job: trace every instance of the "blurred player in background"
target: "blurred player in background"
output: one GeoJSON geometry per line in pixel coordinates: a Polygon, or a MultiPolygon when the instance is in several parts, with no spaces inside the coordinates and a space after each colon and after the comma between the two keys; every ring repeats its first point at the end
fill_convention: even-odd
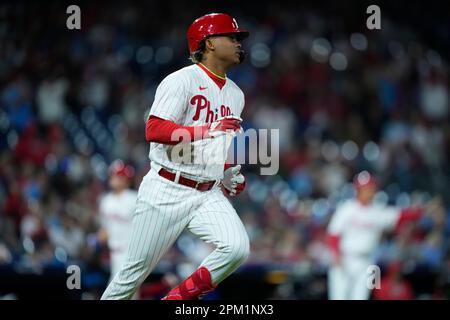
{"type": "Polygon", "coordinates": [[[328,294],[330,300],[365,300],[369,299],[371,291],[367,283],[368,279],[368,267],[374,264],[374,253],[384,232],[390,230],[398,230],[404,223],[418,220],[423,214],[424,210],[420,208],[411,208],[401,209],[373,203],[372,201],[378,189],[378,184],[375,178],[366,171],[362,171],[354,177],[354,186],[356,190],[356,198],[348,200],[338,207],[331,219],[328,229],[328,240],[334,259],[328,273],[328,294]]]}
{"type": "Polygon", "coordinates": [[[137,192],[129,188],[134,174],[134,168],[126,164],[121,160],[116,160],[110,165],[109,172],[109,187],[112,190],[102,197],[99,204],[100,222],[101,227],[98,233],[98,238],[101,243],[106,243],[110,252],[110,281],[119,270],[124,261],[127,248],[131,232],[132,217],[135,207],[137,196],[137,192]]]}

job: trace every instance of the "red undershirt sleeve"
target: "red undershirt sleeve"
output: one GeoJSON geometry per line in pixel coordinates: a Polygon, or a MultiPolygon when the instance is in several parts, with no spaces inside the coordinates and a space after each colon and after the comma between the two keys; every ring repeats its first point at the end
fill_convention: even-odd
{"type": "Polygon", "coordinates": [[[395,227],[395,231],[397,232],[401,229],[404,224],[410,222],[419,220],[422,216],[423,212],[423,209],[419,208],[407,208],[402,210],[398,219],[395,227]]]}
{"type": "Polygon", "coordinates": [[[328,234],[327,237],[327,243],[332,252],[338,256],[340,255],[340,236],[338,235],[328,234]]]}
{"type": "Polygon", "coordinates": [[[206,126],[184,126],[176,124],[172,121],[159,118],[155,116],[150,116],[147,121],[146,128],[146,140],[149,142],[153,142],[171,145],[175,145],[183,141],[184,135],[187,134],[190,142],[203,139],[205,138],[206,130],[207,130],[206,126]],[[179,129],[184,130],[183,135],[177,135],[177,139],[172,139],[173,133],[179,129]]]}

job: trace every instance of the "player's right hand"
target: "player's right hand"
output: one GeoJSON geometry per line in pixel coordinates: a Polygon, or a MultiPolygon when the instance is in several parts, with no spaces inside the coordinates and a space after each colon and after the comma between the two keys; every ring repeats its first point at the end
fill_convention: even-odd
{"type": "Polygon", "coordinates": [[[232,116],[228,116],[217,120],[213,122],[208,125],[207,126],[206,136],[214,138],[215,137],[226,133],[230,133],[234,134],[237,131],[241,131],[240,122],[243,120],[238,117],[232,116]]]}

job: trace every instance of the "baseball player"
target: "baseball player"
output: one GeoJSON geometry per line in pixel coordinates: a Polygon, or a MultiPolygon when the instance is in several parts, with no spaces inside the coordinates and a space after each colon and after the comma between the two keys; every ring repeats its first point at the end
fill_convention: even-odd
{"type": "Polygon", "coordinates": [[[104,292],[102,299],[129,299],[179,236],[182,231],[187,229],[202,240],[215,246],[215,250],[204,259],[197,270],[165,296],[163,300],[188,300],[197,299],[211,291],[245,261],[249,253],[249,240],[242,222],[224,193],[235,196],[245,188],[245,178],[240,172],[240,166],[225,165],[227,151],[233,137],[240,129],[240,116],[244,106],[244,94],[236,84],[226,76],[228,69],[243,62],[244,54],[240,41],[248,36],[248,32],[240,28],[234,19],[227,14],[215,13],[197,18],[188,29],[187,36],[191,60],[195,63],[167,76],[158,86],[146,125],[146,138],[150,143],[150,170],[141,183],[133,219],[132,233],[125,263],[104,292]]]}
{"type": "Polygon", "coordinates": [[[368,286],[369,266],[374,264],[373,258],[374,252],[380,241],[384,231],[398,229],[406,222],[419,219],[424,211],[420,208],[412,208],[402,209],[374,204],[372,200],[377,191],[377,181],[369,172],[363,171],[354,177],[354,186],[356,190],[356,199],[348,200],[338,207],[331,219],[328,229],[328,242],[334,257],[334,262],[328,273],[329,300],[366,300],[370,298],[370,287],[368,286]]]}
{"type": "Polygon", "coordinates": [[[137,192],[129,188],[131,179],[134,175],[134,170],[131,166],[127,165],[121,160],[116,160],[110,165],[109,172],[109,184],[111,191],[102,197],[99,204],[100,222],[101,227],[97,234],[98,238],[101,243],[107,243],[110,253],[110,282],[124,262],[126,251],[131,234],[132,218],[136,203],[137,196],[137,192]]]}

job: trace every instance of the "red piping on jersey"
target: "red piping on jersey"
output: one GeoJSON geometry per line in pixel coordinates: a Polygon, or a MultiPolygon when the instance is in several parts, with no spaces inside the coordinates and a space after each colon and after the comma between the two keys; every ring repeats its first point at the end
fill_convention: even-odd
{"type": "Polygon", "coordinates": [[[406,208],[401,211],[395,227],[395,232],[399,232],[402,227],[407,223],[419,220],[422,216],[423,212],[423,209],[419,208],[406,208]]]}
{"type": "Polygon", "coordinates": [[[226,79],[222,79],[218,77],[212,73],[201,64],[197,64],[197,66],[198,66],[212,79],[220,89],[222,89],[226,82],[226,79]]]}
{"type": "Polygon", "coordinates": [[[181,136],[177,139],[172,139],[172,136],[175,130],[182,129],[189,134],[190,141],[194,141],[203,139],[206,135],[207,130],[207,126],[185,126],[179,125],[171,121],[159,118],[155,116],[150,116],[147,122],[146,127],[146,140],[149,142],[153,142],[171,145],[175,145],[183,141],[184,136],[181,136]]]}

